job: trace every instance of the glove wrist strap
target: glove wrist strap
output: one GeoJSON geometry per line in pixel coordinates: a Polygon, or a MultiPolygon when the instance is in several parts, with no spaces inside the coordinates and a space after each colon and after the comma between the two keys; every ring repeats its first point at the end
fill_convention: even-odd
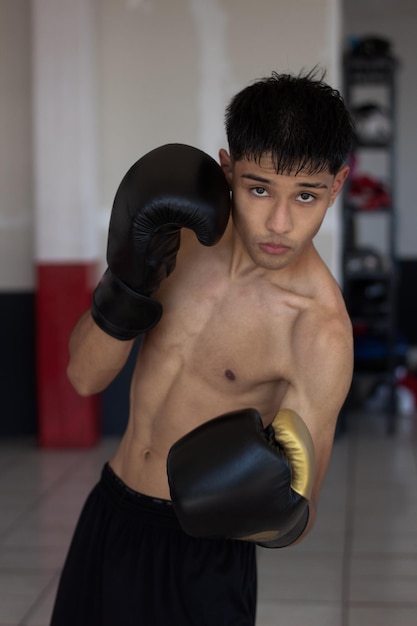
{"type": "Polygon", "coordinates": [[[103,331],[119,340],[131,340],[153,328],[160,320],[162,313],[162,307],[160,303],[147,296],[135,292],[124,283],[115,277],[109,269],[107,269],[95,290],[93,296],[91,311],[94,321],[103,331]]]}

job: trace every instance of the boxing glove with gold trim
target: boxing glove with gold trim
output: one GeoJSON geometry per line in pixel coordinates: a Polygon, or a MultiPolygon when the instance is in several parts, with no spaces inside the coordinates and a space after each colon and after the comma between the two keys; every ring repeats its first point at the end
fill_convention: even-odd
{"type": "Polygon", "coordinates": [[[224,414],[205,423],[184,436],[171,447],[167,461],[167,470],[172,502],[180,523],[186,533],[198,537],[219,537],[252,541],[264,547],[284,547],[294,542],[302,533],[308,521],[309,513],[309,503],[314,477],[314,447],[308,428],[298,414],[288,409],[279,411],[271,425],[265,429],[258,411],[250,408],[224,414]]]}

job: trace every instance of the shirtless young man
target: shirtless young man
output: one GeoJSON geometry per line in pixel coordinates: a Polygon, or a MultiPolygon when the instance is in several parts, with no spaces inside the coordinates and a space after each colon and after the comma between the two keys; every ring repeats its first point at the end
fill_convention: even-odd
{"type": "MultiPolygon", "coordinates": [[[[231,101],[225,117],[229,151],[219,150],[220,165],[232,193],[232,212],[227,224],[228,203],[216,170],[217,198],[219,219],[208,216],[211,241],[204,246],[191,229],[203,240],[198,214],[206,212],[208,203],[197,201],[197,216],[189,228],[182,228],[180,245],[175,228],[152,241],[162,243],[153,287],[140,291],[134,277],[117,276],[131,288],[121,295],[111,273],[106,274],[94,295],[93,316],[89,310],[79,321],[71,337],[68,376],[80,395],[95,394],[106,388],[124,366],[134,344],[134,332],[130,334],[133,316],[144,332],[131,385],[129,426],[85,507],[62,575],[52,626],[215,625],[254,625],[256,606],[256,541],[217,537],[190,537],[182,528],[173,506],[167,474],[167,458],[177,441],[218,416],[235,415],[234,433],[238,434],[240,413],[256,408],[265,429],[284,408],[294,412],[307,433],[301,432],[300,439],[311,437],[315,460],[303,459],[301,471],[308,474],[311,490],[303,494],[305,521],[289,522],[289,544],[306,536],[314,522],[320,490],[329,462],[337,417],[350,385],[352,372],[352,331],[339,288],[312,242],[328,210],[340,192],[349,171],[345,163],[352,140],[352,123],[339,94],[313,75],[295,76],[274,74],[247,87],[231,101]],[[142,321],[141,303],[147,313],[142,321]]],[[[142,196],[141,183],[152,197],[150,178],[155,179],[167,197],[169,168],[181,178],[185,169],[189,178],[191,205],[201,191],[192,168],[180,163],[188,147],[173,145],[154,151],[139,167],[137,196],[142,196]]],[[[113,256],[112,272],[127,268],[123,250],[136,246],[141,227],[137,218],[128,219],[130,196],[117,197],[113,213],[119,212],[109,230],[109,259],[113,256]]],[[[198,451],[196,465],[206,452],[221,465],[225,461],[209,432],[207,443],[198,451]]],[[[260,475],[255,476],[255,489],[265,502],[271,499],[260,475]]],[[[273,451],[280,464],[295,468],[298,461],[286,450],[285,457],[273,451]]],[[[239,490],[250,500],[250,488],[242,484],[239,490]]],[[[176,205],[186,205],[182,188],[176,205]]],[[[132,190],[133,182],[125,179],[121,187],[132,190]]],[[[193,478],[195,467],[187,465],[186,473],[193,478]]],[[[162,210],[161,224],[172,222],[162,210]]],[[[219,468],[220,483],[228,470],[219,468]]],[[[204,517],[209,530],[211,513],[204,517]]],[[[180,225],[189,225],[189,214],[180,225]]],[[[225,497],[233,502],[233,491],[225,497]]]]}

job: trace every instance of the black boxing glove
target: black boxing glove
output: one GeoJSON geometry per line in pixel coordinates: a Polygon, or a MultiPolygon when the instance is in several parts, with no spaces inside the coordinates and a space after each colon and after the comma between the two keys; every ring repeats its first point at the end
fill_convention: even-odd
{"type": "Polygon", "coordinates": [[[276,548],[290,545],[301,535],[306,526],[309,516],[309,503],[314,477],[314,448],[310,433],[302,419],[293,411],[286,409],[279,411],[271,426],[264,430],[260,415],[254,408],[228,413],[203,424],[186,435],[171,447],[167,461],[167,471],[171,497],[176,514],[184,531],[191,536],[248,540],[264,547],[276,548]]]}
{"type": "Polygon", "coordinates": [[[158,288],[162,280],[172,272],[176,263],[176,255],[180,245],[180,228],[191,228],[201,243],[209,247],[219,241],[228,223],[230,208],[230,196],[228,184],[219,164],[207,154],[193,147],[181,144],[168,144],[150,152],[136,162],[128,171],[122,180],[115,197],[110,220],[107,250],[108,267],[93,294],[92,315],[97,325],[108,334],[120,340],[129,340],[150,329],[158,323],[162,314],[162,305],[151,297],[158,288]]]}

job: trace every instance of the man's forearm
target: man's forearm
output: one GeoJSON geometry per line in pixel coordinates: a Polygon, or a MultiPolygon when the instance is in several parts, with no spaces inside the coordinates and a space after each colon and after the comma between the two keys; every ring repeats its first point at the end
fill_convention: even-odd
{"type": "Polygon", "coordinates": [[[70,358],[67,370],[69,380],[79,394],[83,396],[87,396],[98,393],[107,387],[117,375],[126,363],[135,340],[127,341],[120,341],[103,332],[95,323],[89,310],[80,319],[74,329],[70,338],[69,347],[70,358]]]}

